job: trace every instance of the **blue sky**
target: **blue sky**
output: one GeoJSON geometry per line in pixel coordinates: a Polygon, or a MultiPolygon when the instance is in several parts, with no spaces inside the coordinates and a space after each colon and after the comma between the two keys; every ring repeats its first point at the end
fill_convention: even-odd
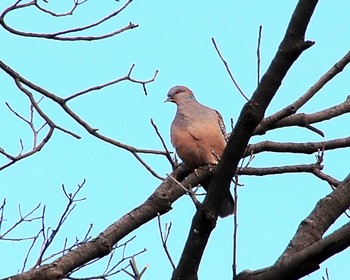
{"type": "MultiPolygon", "coordinates": [[[[250,97],[256,86],[256,51],[258,28],[262,24],[261,67],[262,73],[266,70],[282,38],[297,1],[261,1],[221,1],[217,3],[206,1],[135,1],[121,15],[87,34],[99,34],[117,29],[131,22],[139,24],[138,28],[109,39],[93,42],[62,42],[17,37],[0,29],[0,59],[28,79],[63,97],[94,85],[103,83],[125,75],[132,64],[136,64],[132,77],[139,79],[149,79],[159,69],[157,80],[148,86],[148,96],[144,95],[140,85],[124,82],[73,100],[70,104],[79,115],[107,136],[139,148],[163,149],[150,123],[150,117],[154,120],[170,149],[169,128],[175,112],[175,105],[163,103],[169,88],[178,84],[186,85],[192,89],[199,101],[220,111],[228,128],[231,118],[236,120],[245,101],[234,88],[210,41],[213,36],[242,89],[250,97]]],[[[90,223],[95,224],[91,233],[94,237],[115,220],[144,201],[161,182],[146,171],[131,154],[93,138],[48,100],[44,99],[41,105],[58,124],[79,134],[83,139],[77,140],[58,131],[40,153],[17,163],[1,172],[1,198],[7,199],[5,228],[18,219],[18,204],[25,213],[40,203],[46,204],[47,226],[54,227],[65,206],[65,201],[61,188],[62,183],[71,191],[86,178],[86,184],[81,194],[86,200],[78,204],[49,252],[53,253],[61,248],[65,237],[71,242],[84,235],[90,223]]],[[[308,215],[318,200],[330,192],[328,185],[308,174],[262,177],[243,177],[239,180],[245,185],[239,191],[238,270],[261,268],[272,264],[284,249],[302,219],[308,215]]],[[[266,114],[271,114],[298,98],[324,73],[349,50],[350,41],[349,16],[350,4],[347,0],[319,1],[307,33],[307,39],[316,41],[315,45],[304,53],[289,72],[266,114]]],[[[39,14],[34,10],[22,11],[7,18],[12,26],[28,31],[49,32],[93,22],[121,6],[124,2],[104,1],[103,5],[91,0],[78,8],[73,17],[54,19],[39,14]]],[[[31,148],[31,129],[9,112],[5,105],[5,101],[22,114],[28,117],[29,107],[27,99],[17,91],[11,79],[0,71],[0,120],[3,130],[0,147],[15,154],[20,150],[19,139],[23,140],[25,150],[31,148]]],[[[199,273],[200,279],[230,279],[232,258],[232,218],[220,220],[210,239],[199,273]]],[[[131,254],[147,248],[147,252],[136,258],[140,267],[150,264],[144,279],[165,279],[171,276],[171,268],[162,250],[155,219],[131,234],[136,237],[126,250],[131,254]]],[[[195,208],[188,197],[183,197],[173,205],[174,209],[162,218],[162,222],[173,222],[169,248],[176,263],[181,254],[195,208]]],[[[338,104],[346,99],[350,83],[348,68],[321,91],[302,111],[308,113],[338,104]]],[[[12,243],[0,242],[0,252],[1,278],[20,270],[29,242],[12,243]]],[[[322,279],[327,267],[332,280],[348,279],[350,250],[336,256],[322,265],[321,269],[306,279],[322,279]]],[[[298,142],[303,141],[321,141],[320,136],[302,129],[289,128],[252,138],[252,142],[266,140],[298,142]]],[[[268,166],[287,164],[314,163],[314,155],[301,156],[269,153],[257,155],[251,166],[268,166]]],[[[326,152],[325,171],[341,181],[348,173],[349,149],[326,152]]],[[[349,115],[316,126],[324,131],[327,139],[349,136],[349,115]]],[[[166,159],[159,156],[144,156],[145,160],[162,176],[172,171],[166,159]]],[[[13,236],[26,236],[37,230],[39,224],[29,223],[15,231],[13,236]]],[[[82,275],[99,274],[104,264],[99,264],[81,271],[82,275]]],[[[0,6],[1,12],[14,1],[2,0],[0,6]]],[[[37,246],[29,260],[29,267],[33,262],[40,246],[37,246]]],[[[118,274],[117,279],[130,279],[126,274],[118,274]]],[[[343,217],[332,229],[348,220],[343,217]]],[[[51,0],[54,9],[62,9],[51,0]]],[[[68,8],[72,1],[63,1],[68,8]]],[[[43,123],[37,118],[37,127],[43,123]]],[[[6,161],[0,158],[1,165],[6,161]]]]}

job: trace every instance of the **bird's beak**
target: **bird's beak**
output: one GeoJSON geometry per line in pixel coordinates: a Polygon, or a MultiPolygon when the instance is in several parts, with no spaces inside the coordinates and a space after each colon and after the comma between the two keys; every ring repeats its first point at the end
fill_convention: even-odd
{"type": "Polygon", "coordinates": [[[168,97],[164,102],[164,103],[169,102],[174,102],[174,99],[170,97],[168,97]]]}

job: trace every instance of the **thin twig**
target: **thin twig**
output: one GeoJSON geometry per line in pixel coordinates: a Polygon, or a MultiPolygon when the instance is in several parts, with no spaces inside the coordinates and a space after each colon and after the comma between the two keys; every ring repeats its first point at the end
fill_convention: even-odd
{"type": "Polygon", "coordinates": [[[39,5],[37,1],[35,1],[35,6],[40,10],[43,12],[48,14],[54,17],[61,17],[68,16],[72,15],[76,8],[80,5],[87,2],[87,0],[81,1],[81,2],[74,0],[73,3],[73,7],[69,11],[61,13],[56,13],[50,10],[46,9],[43,7],[39,5]]]}
{"type": "Polygon", "coordinates": [[[162,228],[160,215],[159,212],[157,218],[158,220],[158,227],[162,243],[163,248],[168,259],[174,271],[176,267],[173,261],[170,253],[168,249],[167,242],[170,232],[172,224],[171,221],[168,228],[166,223],[165,230],[165,231],[163,234],[162,228]]]}
{"type": "Polygon", "coordinates": [[[344,69],[350,62],[350,50],[333,66],[312,86],[299,98],[291,104],[280,110],[272,115],[267,117],[263,119],[257,127],[255,131],[261,131],[265,131],[269,130],[269,127],[276,122],[281,120],[286,117],[296,113],[300,108],[310,100],[311,100],[314,95],[320,91],[323,87],[325,85],[344,69]]]}
{"type": "MultiPolygon", "coordinates": [[[[145,162],[138,154],[143,153],[159,155],[167,155],[166,151],[160,151],[145,149],[139,149],[129,145],[120,142],[99,133],[97,128],[92,127],[85,121],[74,112],[67,104],[67,100],[58,96],[31,82],[20,75],[0,60],[0,68],[2,69],[15,80],[17,87],[22,91],[27,94],[32,101],[32,94],[21,85],[23,84],[28,87],[53,101],[59,105],[64,111],[88,132],[95,137],[101,140],[128,151],[132,153],[137,159],[152,175],[161,180],[165,179],[160,176],[148,165],[145,162]]],[[[54,128],[59,128],[40,110],[42,109],[36,107],[38,112],[48,123],[51,127],[49,132],[51,134],[47,137],[51,137],[54,128]]],[[[156,73],[153,78],[149,80],[145,81],[139,81],[132,78],[133,82],[137,82],[143,85],[144,90],[145,88],[145,84],[151,81],[155,78],[156,73]]],[[[0,168],[0,170],[5,168],[14,163],[13,161],[0,168]]],[[[4,151],[0,149],[0,153],[9,156],[4,151]]],[[[133,68],[133,65],[129,71],[128,75],[130,75],[133,68]]],[[[25,156],[29,155],[37,151],[35,151],[25,156]]],[[[44,145],[46,142],[44,138],[44,140],[44,145]]],[[[35,104],[32,105],[36,106],[35,104]]]]}
{"type": "Polygon", "coordinates": [[[262,34],[262,25],[260,25],[259,28],[258,38],[257,49],[257,85],[259,85],[260,81],[260,72],[261,60],[260,49],[262,34]]]}
{"type": "Polygon", "coordinates": [[[189,195],[193,202],[197,210],[201,204],[196,197],[196,195],[192,188],[187,188],[184,186],[183,186],[181,182],[180,182],[175,178],[171,175],[169,174],[165,174],[170,178],[183,189],[185,190],[188,195],[189,195]]]}
{"type": "Polygon", "coordinates": [[[0,207],[0,239],[2,236],[1,232],[2,226],[2,224],[4,220],[4,213],[6,202],[6,198],[4,198],[1,206],[0,207]]]}
{"type": "Polygon", "coordinates": [[[62,189],[65,195],[68,200],[68,202],[65,209],[62,214],[58,222],[56,227],[51,231],[50,235],[46,238],[44,238],[43,245],[43,247],[35,264],[33,267],[34,268],[40,265],[41,265],[42,261],[43,261],[43,257],[46,251],[50,246],[54,240],[57,234],[60,230],[69,215],[75,207],[77,202],[84,200],[85,200],[85,198],[77,199],[76,196],[78,195],[85,184],[85,178],[82,183],[79,185],[74,193],[67,193],[66,189],[65,189],[64,185],[62,185],[62,189]]]}
{"type": "Polygon", "coordinates": [[[166,157],[170,163],[172,167],[173,171],[175,169],[176,165],[171,156],[171,154],[169,150],[166,145],[164,140],[152,118],[150,120],[152,125],[155,130],[155,131],[161,142],[163,147],[165,150],[167,154],[166,157]]]}
{"type": "Polygon", "coordinates": [[[115,79],[109,82],[99,85],[94,86],[78,92],[73,94],[69,96],[64,99],[64,102],[67,102],[82,95],[95,91],[97,91],[106,87],[119,83],[123,81],[130,81],[134,83],[141,84],[145,93],[145,95],[147,95],[146,84],[154,82],[157,76],[158,72],[158,70],[156,70],[152,78],[147,80],[141,80],[135,79],[131,77],[132,72],[135,66],[135,64],[133,64],[130,68],[128,73],[124,76],[120,78],[115,79]]]}
{"type": "Polygon", "coordinates": [[[26,214],[24,216],[21,212],[20,207],[19,205],[19,219],[10,227],[0,236],[0,239],[4,238],[4,237],[24,222],[31,222],[39,219],[42,217],[37,217],[29,218],[30,216],[40,208],[41,204],[39,202],[39,204],[26,214]]]}
{"type": "Polygon", "coordinates": [[[223,57],[216,43],[214,38],[212,38],[212,42],[220,58],[224,64],[225,67],[231,79],[238,90],[243,97],[248,101],[249,101],[249,99],[244,93],[236,81],[233,75],[230,70],[229,66],[225,59],[223,57]]]}
{"type": "Polygon", "coordinates": [[[130,261],[129,259],[130,267],[132,268],[133,272],[133,274],[124,269],[121,269],[132,278],[135,280],[140,280],[142,276],[148,267],[148,265],[146,265],[139,273],[136,262],[134,257],[132,257],[130,261]]]}
{"type": "MultiPolygon", "coordinates": [[[[26,8],[31,6],[35,6],[41,11],[56,17],[61,16],[65,16],[70,15],[74,10],[69,13],[57,14],[38,6],[36,0],[19,5],[20,1],[18,1],[13,5],[7,8],[0,16],[0,25],[6,30],[11,33],[21,36],[28,37],[41,38],[64,41],[88,41],[99,40],[111,37],[119,34],[125,31],[138,27],[138,24],[130,23],[119,29],[106,34],[95,36],[73,36],[69,37],[68,34],[76,33],[92,29],[94,27],[98,26],[116,16],[121,12],[126,9],[128,5],[133,1],[131,0],[127,1],[121,8],[115,11],[103,18],[93,23],[80,27],[65,30],[52,33],[42,33],[26,32],[17,30],[11,27],[6,23],[5,19],[6,15],[13,11],[26,8]]],[[[84,2],[80,2],[80,4],[84,2]]]]}

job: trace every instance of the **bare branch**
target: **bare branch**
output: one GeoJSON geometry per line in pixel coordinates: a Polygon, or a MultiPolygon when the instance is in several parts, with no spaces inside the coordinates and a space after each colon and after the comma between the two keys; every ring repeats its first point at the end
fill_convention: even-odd
{"type": "MultiPolygon", "coordinates": [[[[61,216],[56,227],[51,231],[50,235],[49,235],[46,239],[44,235],[43,246],[40,253],[38,258],[33,268],[37,268],[36,267],[41,265],[43,260],[43,257],[46,251],[50,246],[54,240],[57,234],[60,230],[69,215],[75,207],[77,202],[84,200],[86,199],[84,198],[78,199],[76,198],[85,184],[85,178],[82,183],[82,184],[79,185],[74,193],[67,193],[66,189],[65,188],[63,184],[62,189],[65,195],[68,200],[66,207],[61,216]]],[[[43,233],[44,231],[44,225],[43,227],[43,233]]]]}
{"type": "Polygon", "coordinates": [[[234,77],[229,68],[229,66],[225,59],[223,57],[220,51],[219,50],[214,38],[212,38],[212,42],[220,58],[224,64],[225,67],[232,81],[242,96],[248,101],[249,101],[249,98],[247,97],[239,86],[234,77]]]}
{"type": "Polygon", "coordinates": [[[158,227],[162,243],[163,248],[170,263],[174,271],[175,267],[175,265],[173,261],[170,253],[168,249],[167,242],[170,232],[172,224],[170,221],[169,228],[166,223],[164,233],[163,232],[161,222],[160,215],[159,213],[157,217],[158,221],[158,227]]]}
{"type": "Polygon", "coordinates": [[[237,172],[238,175],[258,176],[275,175],[279,174],[296,173],[310,173],[314,175],[322,180],[326,181],[330,186],[334,188],[338,186],[340,182],[336,179],[327,174],[323,173],[323,165],[318,163],[314,164],[306,164],[290,165],[274,167],[264,167],[254,168],[250,167],[240,168],[237,172]]]}
{"type": "MultiPolygon", "coordinates": [[[[292,115],[284,118],[273,123],[269,125],[268,130],[272,130],[278,128],[284,127],[295,126],[305,127],[323,136],[324,136],[323,132],[315,128],[310,126],[310,124],[317,123],[324,121],[329,120],[335,117],[337,117],[350,112],[350,98],[347,98],[347,100],[339,104],[320,111],[310,114],[301,113],[292,115]]],[[[263,131],[256,130],[255,133],[260,134],[267,132],[263,131]]]]}
{"type": "MultiPolygon", "coordinates": [[[[120,142],[110,138],[102,134],[98,133],[98,129],[92,127],[75,113],[67,104],[66,100],[58,96],[31,82],[20,75],[0,60],[0,68],[2,69],[14,79],[18,88],[22,91],[33,101],[32,94],[21,85],[23,84],[53,101],[59,105],[60,105],[63,110],[80,125],[85,128],[88,133],[101,140],[128,151],[132,153],[141,164],[154,176],[159,179],[163,180],[164,178],[158,175],[139,155],[139,153],[144,153],[158,155],[163,155],[167,156],[167,152],[163,151],[152,150],[142,149],[138,149],[134,147],[120,142]]],[[[36,109],[41,116],[47,121],[51,128],[49,132],[53,132],[54,128],[59,128],[45,115],[37,105],[33,104],[36,109]]],[[[146,84],[154,80],[156,73],[151,80],[143,81],[132,79],[135,82],[142,84],[144,89],[146,84]]],[[[127,76],[131,76],[130,75],[134,66],[132,66],[127,76]]],[[[89,88],[85,93],[91,90],[89,88]]],[[[0,154],[4,152],[0,150],[0,154]]],[[[8,165],[4,166],[8,168],[8,165]]]]}
{"type": "Polygon", "coordinates": [[[144,273],[148,267],[148,265],[143,268],[141,272],[140,273],[137,267],[136,262],[134,257],[132,257],[130,261],[129,259],[130,267],[132,268],[133,272],[133,274],[124,269],[121,269],[132,278],[136,280],[141,280],[141,278],[144,273]]]}
{"type": "Polygon", "coordinates": [[[260,80],[260,72],[261,60],[260,49],[262,34],[262,25],[260,25],[259,28],[258,38],[257,51],[257,85],[259,84],[260,80]]]}
{"type": "Polygon", "coordinates": [[[73,13],[78,6],[82,4],[87,2],[87,0],[86,0],[79,2],[78,0],[74,0],[73,3],[73,7],[69,11],[62,13],[59,14],[47,9],[46,9],[38,4],[38,0],[37,0],[33,2],[35,2],[35,6],[40,10],[43,12],[48,14],[54,17],[62,17],[66,16],[73,15],[73,13]]]}
{"type": "Polygon", "coordinates": [[[260,123],[255,130],[254,134],[262,134],[269,130],[271,125],[280,120],[286,117],[295,113],[318,92],[322,89],[324,85],[328,83],[331,80],[338,74],[349,64],[350,60],[350,51],[329,70],[302,96],[291,104],[272,115],[263,119],[260,123]]]}
{"type": "Polygon", "coordinates": [[[269,141],[264,141],[254,144],[249,144],[244,156],[248,156],[252,153],[256,154],[260,153],[264,151],[274,152],[289,153],[294,153],[311,154],[318,151],[319,149],[330,150],[342,148],[350,147],[350,137],[341,138],[332,140],[316,142],[312,142],[298,143],[289,142],[285,143],[269,141]]]}
{"type": "Polygon", "coordinates": [[[314,45],[314,41],[305,41],[305,33],[312,15],[317,4],[317,0],[300,0],[297,5],[294,11],[284,37],[268,69],[262,78],[257,89],[254,92],[250,101],[246,103],[241,112],[234,130],[231,135],[211,180],[206,197],[194,216],[187,240],[178,265],[173,274],[171,279],[197,279],[199,265],[203,256],[204,251],[211,233],[215,227],[220,208],[230,187],[231,182],[240,161],[246,151],[247,146],[257,126],[263,118],[268,106],[274,97],[288,71],[300,55],[307,49],[314,45]]]}
{"type": "MultiPolygon", "coordinates": [[[[132,153],[137,160],[150,172],[153,176],[160,180],[164,180],[165,178],[156,173],[144,160],[140,157],[138,153],[140,151],[137,151],[132,152],[132,153]]],[[[156,151],[156,153],[150,152],[150,150],[145,150],[148,152],[153,154],[157,154],[161,152],[156,151]]]]}
{"type": "Polygon", "coordinates": [[[291,173],[314,173],[314,170],[322,170],[323,166],[319,164],[299,164],[297,165],[290,165],[274,167],[260,167],[256,168],[250,167],[240,168],[242,169],[237,170],[237,174],[239,175],[260,176],[273,175],[291,173]]]}
{"type": "Polygon", "coordinates": [[[64,99],[64,102],[67,102],[75,98],[93,91],[96,91],[123,81],[130,81],[134,83],[141,84],[144,90],[145,94],[146,95],[147,95],[146,84],[153,82],[156,78],[158,73],[158,70],[156,70],[154,75],[151,79],[142,81],[143,80],[138,80],[131,77],[132,72],[133,68],[134,70],[135,64],[133,64],[130,69],[128,73],[128,74],[123,77],[114,80],[103,84],[92,87],[76,93],[64,99]]]}
{"type": "Polygon", "coordinates": [[[232,269],[233,275],[233,279],[235,279],[237,274],[237,250],[238,230],[238,210],[237,212],[238,206],[238,187],[239,183],[238,182],[239,178],[237,174],[236,174],[235,178],[234,189],[234,201],[235,205],[234,206],[235,208],[233,220],[233,260],[232,269]]]}
{"type": "Polygon", "coordinates": [[[170,163],[172,167],[173,171],[175,169],[176,165],[172,158],[170,153],[166,145],[164,140],[157,127],[152,118],[151,119],[151,123],[153,127],[154,128],[156,133],[160,140],[167,154],[166,157],[170,163]]]}
{"type": "MultiPolygon", "coordinates": [[[[170,178],[184,190],[189,196],[192,200],[192,201],[196,208],[197,209],[201,204],[198,200],[195,193],[192,189],[192,187],[190,184],[187,189],[187,187],[186,187],[180,182],[170,174],[168,174],[166,175],[170,178]]],[[[197,172],[196,170],[195,173],[197,172]]]]}
{"type": "Polygon", "coordinates": [[[84,2],[79,2],[75,1],[75,7],[69,12],[62,14],[57,14],[53,12],[47,10],[41,7],[37,4],[37,0],[35,0],[30,2],[19,5],[20,1],[18,1],[13,5],[7,8],[0,16],[0,24],[3,28],[11,33],[21,36],[48,39],[64,41],[88,41],[99,40],[111,37],[119,34],[125,31],[138,27],[138,25],[130,22],[129,24],[119,29],[109,33],[97,36],[74,36],[70,34],[76,33],[92,29],[94,27],[98,26],[116,16],[121,12],[126,9],[133,0],[128,0],[121,8],[115,11],[103,18],[95,22],[85,26],[51,33],[41,33],[25,32],[17,30],[11,27],[5,22],[5,18],[7,14],[16,10],[34,6],[43,12],[55,17],[71,15],[75,9],[78,4],[82,4],[84,2]]]}
{"type": "MultiPolygon", "coordinates": [[[[19,79],[14,75],[13,77],[16,85],[29,99],[31,104],[30,109],[30,119],[28,120],[23,117],[18,113],[13,110],[9,105],[7,105],[10,110],[18,117],[29,125],[33,133],[33,148],[26,153],[22,153],[24,148],[23,145],[22,140],[20,140],[21,148],[19,155],[15,156],[8,154],[4,149],[0,149],[0,153],[7,157],[11,161],[6,164],[0,167],[0,171],[10,166],[16,162],[32,155],[38,152],[42,149],[52,136],[55,128],[56,128],[74,137],[79,139],[81,137],[74,133],[60,127],[55,124],[41,109],[38,104],[42,99],[37,102],[34,98],[32,93],[24,87],[19,79]],[[34,125],[33,121],[34,117],[34,112],[33,107],[36,111],[46,122],[37,130],[34,125]],[[38,145],[37,143],[37,139],[39,131],[43,128],[46,124],[49,125],[49,129],[46,135],[38,145]]],[[[0,61],[1,69],[3,66],[7,68],[7,66],[0,61]]]]}
{"type": "MultiPolygon", "coordinates": [[[[26,256],[25,256],[21,272],[23,273],[25,271],[26,265],[28,261],[29,256],[33,248],[41,233],[42,229],[40,229],[37,234],[37,235],[32,238],[31,237],[32,241],[32,242],[29,248],[28,249],[26,256]]],[[[41,219],[44,219],[44,216],[42,216],[41,219]]]]}
{"type": "Polygon", "coordinates": [[[337,187],[334,191],[318,202],[316,206],[305,220],[302,221],[295,235],[288,246],[285,251],[279,259],[278,263],[289,257],[290,255],[303,250],[307,247],[320,240],[323,235],[326,231],[335,221],[350,205],[350,173],[337,187]],[[318,218],[322,216],[322,220],[318,218]]]}
{"type": "MultiPolygon", "coordinates": [[[[41,219],[41,216],[38,216],[30,217],[40,208],[41,204],[38,204],[38,205],[24,215],[21,212],[21,210],[19,210],[19,219],[10,227],[2,234],[0,236],[0,240],[6,240],[19,241],[27,239],[22,237],[21,238],[11,239],[5,239],[5,237],[20,225],[23,223],[30,222],[41,219]]],[[[1,212],[1,221],[3,221],[3,213],[5,205],[5,200],[2,205],[1,212]]],[[[26,238],[29,239],[33,239],[31,238],[26,238]]]]}
{"type": "MultiPolygon", "coordinates": [[[[59,277],[63,278],[69,273],[93,260],[99,259],[108,254],[113,250],[113,245],[135,229],[152,219],[157,217],[158,213],[163,214],[170,210],[171,203],[186,193],[177,183],[168,177],[144,203],[134,209],[122,217],[102,232],[95,238],[66,253],[51,264],[45,264],[37,268],[12,277],[11,280],[22,279],[21,277],[32,277],[39,279],[43,276],[52,279],[59,277]],[[74,262],[70,261],[74,258],[74,262]]],[[[205,170],[198,170],[199,177],[193,173],[189,175],[189,171],[185,166],[181,165],[172,173],[173,177],[182,182],[183,186],[194,185],[199,185],[201,179],[206,179],[205,174],[205,170]]]]}
{"type": "Polygon", "coordinates": [[[315,168],[316,169],[312,169],[312,173],[319,178],[327,182],[332,188],[336,188],[341,182],[327,174],[326,174],[319,169],[315,168]]]}
{"type": "Polygon", "coordinates": [[[2,236],[1,232],[2,230],[2,224],[4,220],[4,213],[6,202],[6,198],[4,198],[1,206],[0,207],[0,236],[2,236]]]}
{"type": "Polygon", "coordinates": [[[237,276],[236,280],[256,280],[267,279],[271,280],[288,279],[299,279],[318,269],[320,264],[332,256],[348,248],[350,244],[350,223],[348,223],[328,236],[316,242],[299,252],[290,256],[284,260],[276,263],[272,266],[264,269],[253,271],[244,271],[237,276]]]}

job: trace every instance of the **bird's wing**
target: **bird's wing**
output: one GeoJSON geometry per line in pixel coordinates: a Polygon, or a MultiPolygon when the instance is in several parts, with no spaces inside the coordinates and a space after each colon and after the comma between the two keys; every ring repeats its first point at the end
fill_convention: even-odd
{"type": "Polygon", "coordinates": [[[216,110],[214,111],[216,112],[218,119],[218,123],[222,133],[223,134],[226,141],[227,143],[228,139],[228,136],[226,132],[226,128],[222,117],[220,113],[216,110]]]}

